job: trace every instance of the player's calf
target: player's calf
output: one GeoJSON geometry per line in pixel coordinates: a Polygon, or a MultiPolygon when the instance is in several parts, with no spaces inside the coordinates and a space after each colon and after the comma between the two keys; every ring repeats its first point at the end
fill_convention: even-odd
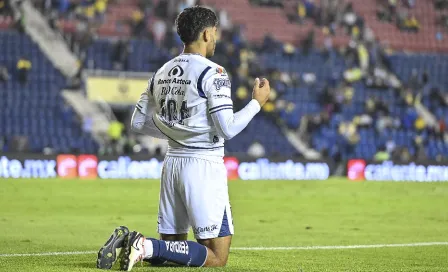
{"type": "Polygon", "coordinates": [[[214,267],[225,266],[228,256],[231,236],[198,241],[201,243],[190,241],[169,241],[146,238],[140,233],[136,232],[132,232],[128,236],[125,247],[123,257],[121,261],[121,270],[130,271],[136,263],[145,259],[154,259],[163,260],[186,266],[197,267],[205,266],[214,267]],[[209,248],[203,244],[209,245],[209,248]]]}

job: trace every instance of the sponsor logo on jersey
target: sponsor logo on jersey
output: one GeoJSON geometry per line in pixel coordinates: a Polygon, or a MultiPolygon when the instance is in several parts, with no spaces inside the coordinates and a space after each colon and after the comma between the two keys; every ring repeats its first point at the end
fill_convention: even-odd
{"type": "Polygon", "coordinates": [[[214,85],[216,90],[220,90],[223,87],[231,88],[231,83],[229,79],[227,78],[222,78],[224,79],[219,78],[215,78],[213,84],[214,85]]]}
{"type": "Polygon", "coordinates": [[[171,79],[159,79],[157,83],[158,85],[167,84],[174,84],[189,85],[191,84],[191,80],[185,79],[179,79],[173,78],[171,79]]]}
{"type": "Polygon", "coordinates": [[[185,94],[185,89],[184,91],[182,87],[165,86],[163,87],[162,88],[161,95],[166,95],[170,94],[175,95],[179,95],[184,96],[185,94]]]}
{"type": "Polygon", "coordinates": [[[190,61],[187,59],[183,59],[179,58],[181,59],[176,59],[174,60],[175,64],[177,62],[185,63],[188,63],[190,61]]]}
{"type": "Polygon", "coordinates": [[[216,69],[216,73],[221,74],[226,74],[227,73],[225,69],[222,67],[217,67],[216,69]]]}
{"type": "Polygon", "coordinates": [[[194,227],[193,230],[194,234],[197,234],[195,235],[205,232],[211,232],[218,229],[218,226],[215,224],[212,225],[203,227],[194,227]]]}
{"type": "Polygon", "coordinates": [[[183,76],[184,72],[184,71],[181,66],[177,65],[175,66],[168,72],[168,76],[171,77],[179,77],[183,76]]]}
{"type": "Polygon", "coordinates": [[[213,95],[213,98],[221,99],[222,98],[226,98],[230,99],[232,98],[228,95],[222,94],[217,94],[213,95]]]}

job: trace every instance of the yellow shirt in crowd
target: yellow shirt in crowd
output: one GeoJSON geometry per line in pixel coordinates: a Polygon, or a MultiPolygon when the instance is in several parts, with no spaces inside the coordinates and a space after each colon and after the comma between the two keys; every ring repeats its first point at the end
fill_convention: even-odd
{"type": "Polygon", "coordinates": [[[112,140],[118,140],[121,138],[123,130],[124,130],[124,126],[121,122],[117,121],[112,121],[109,126],[108,130],[109,138],[112,140]]]}

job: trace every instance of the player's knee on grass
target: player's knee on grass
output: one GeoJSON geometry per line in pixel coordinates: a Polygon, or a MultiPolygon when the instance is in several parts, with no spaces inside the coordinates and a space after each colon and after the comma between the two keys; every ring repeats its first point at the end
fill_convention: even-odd
{"type": "Polygon", "coordinates": [[[229,253],[231,242],[232,237],[230,234],[229,236],[221,237],[210,239],[198,240],[198,244],[199,243],[207,247],[208,254],[206,261],[204,265],[206,267],[222,267],[226,265],[228,260],[229,253]]]}

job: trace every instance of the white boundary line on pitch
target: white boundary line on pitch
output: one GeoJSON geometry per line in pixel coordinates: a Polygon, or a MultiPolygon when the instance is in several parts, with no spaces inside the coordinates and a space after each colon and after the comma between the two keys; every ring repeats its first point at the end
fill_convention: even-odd
{"type": "MultiPolygon", "coordinates": [[[[399,247],[414,247],[448,245],[448,242],[421,242],[419,243],[395,244],[385,244],[363,245],[327,246],[312,246],[290,247],[232,247],[230,251],[258,251],[291,250],[319,250],[352,249],[359,249],[376,248],[399,247]]],[[[70,255],[80,255],[93,254],[98,252],[96,251],[76,251],[72,252],[57,252],[35,253],[13,254],[0,254],[0,257],[15,257],[38,256],[47,256],[70,255]]]]}

